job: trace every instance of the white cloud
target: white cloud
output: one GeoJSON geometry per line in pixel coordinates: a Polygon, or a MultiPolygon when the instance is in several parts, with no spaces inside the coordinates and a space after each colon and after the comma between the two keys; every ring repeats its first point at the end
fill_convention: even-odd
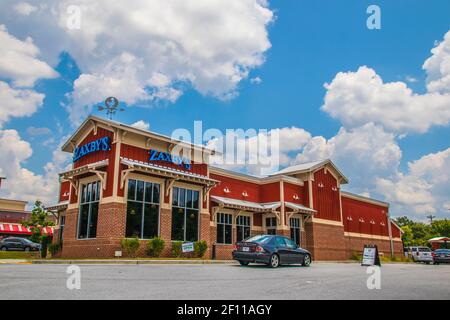
{"type": "Polygon", "coordinates": [[[401,159],[401,151],[395,140],[395,136],[391,133],[386,132],[381,126],[369,123],[361,127],[349,130],[342,127],[337,134],[328,140],[321,136],[316,136],[312,138],[298,154],[292,164],[301,163],[319,160],[330,159],[335,163],[350,180],[348,188],[357,193],[371,192],[374,188],[376,183],[376,177],[392,177],[396,175],[396,171],[401,159]]]}
{"type": "Polygon", "coordinates": [[[2,125],[12,117],[20,117],[29,116],[33,114],[42,104],[44,97],[44,95],[31,90],[25,89],[14,89],[10,87],[8,83],[0,81],[0,129],[2,125]]]}
{"type": "Polygon", "coordinates": [[[257,76],[251,79],[250,80],[251,83],[254,84],[259,84],[263,81],[262,80],[259,76],[257,76]]]}
{"type": "MultiPolygon", "coordinates": [[[[41,0],[33,2],[37,5],[48,4],[29,17],[26,25],[17,26],[12,22],[14,31],[30,34],[39,46],[45,49],[45,57],[50,61],[57,61],[59,53],[66,49],[76,61],[82,72],[74,87],[71,119],[82,118],[91,110],[93,103],[102,102],[106,90],[100,82],[105,81],[119,100],[129,103],[134,103],[142,100],[150,102],[160,100],[175,101],[187,86],[191,86],[202,94],[227,99],[236,96],[238,82],[247,77],[250,70],[264,63],[264,54],[271,46],[268,36],[267,26],[273,19],[273,13],[267,6],[267,2],[258,0],[155,0],[151,1],[133,0],[122,2],[79,0],[41,0]],[[130,67],[133,71],[121,75],[116,73],[110,74],[111,64],[120,59],[125,53],[135,58],[130,67]],[[78,5],[81,10],[81,29],[69,30],[67,26],[67,5],[78,5]],[[165,86],[155,82],[155,75],[165,79],[165,86]]],[[[10,3],[2,3],[0,7],[0,12],[8,12],[10,3]]]]}
{"type": "Polygon", "coordinates": [[[15,11],[20,14],[25,16],[29,16],[29,15],[39,9],[35,6],[34,6],[27,2],[20,2],[14,6],[15,11]]]}
{"type": "Polygon", "coordinates": [[[450,31],[448,31],[444,37],[444,40],[436,46],[431,50],[432,56],[425,61],[423,68],[427,73],[427,88],[429,92],[439,93],[444,94],[450,94],[450,31]]]}
{"type": "Polygon", "coordinates": [[[50,129],[46,127],[37,127],[31,126],[26,129],[27,134],[31,136],[38,136],[47,135],[51,135],[52,133],[51,129],[50,129]]]}
{"type": "Polygon", "coordinates": [[[5,176],[9,179],[2,186],[1,193],[3,197],[25,200],[32,204],[36,199],[40,199],[47,205],[53,203],[57,200],[58,187],[58,174],[67,164],[70,154],[57,150],[52,154],[52,161],[46,164],[44,168],[44,174],[39,175],[23,167],[30,158],[33,152],[29,143],[21,139],[17,130],[0,130],[0,161],[0,176],[5,176]]]}
{"type": "Polygon", "coordinates": [[[408,172],[405,174],[399,173],[395,179],[377,178],[377,186],[378,192],[384,195],[386,199],[398,207],[397,212],[408,215],[415,215],[423,218],[430,213],[440,213],[440,216],[449,216],[448,208],[450,184],[450,174],[448,169],[450,166],[450,148],[443,151],[426,155],[417,160],[408,163],[408,172]]]}
{"type": "Polygon", "coordinates": [[[136,122],[132,124],[131,125],[131,126],[142,130],[147,130],[147,132],[150,128],[150,124],[149,123],[144,121],[145,120],[140,120],[136,122]]]}
{"type": "Polygon", "coordinates": [[[357,127],[369,122],[373,122],[382,125],[388,130],[401,133],[416,132],[426,132],[431,126],[448,124],[450,120],[450,95],[437,93],[416,94],[403,82],[384,83],[380,76],[373,69],[363,66],[355,72],[339,72],[330,84],[324,84],[327,90],[322,110],[341,121],[346,128],[357,127]]]}
{"type": "Polygon", "coordinates": [[[9,78],[13,80],[16,86],[32,86],[37,79],[42,78],[53,78],[57,76],[57,73],[45,62],[37,58],[40,54],[38,47],[34,44],[32,39],[28,37],[23,41],[16,38],[9,33],[4,25],[0,25],[0,43],[2,44],[0,47],[0,77],[9,78]]]}

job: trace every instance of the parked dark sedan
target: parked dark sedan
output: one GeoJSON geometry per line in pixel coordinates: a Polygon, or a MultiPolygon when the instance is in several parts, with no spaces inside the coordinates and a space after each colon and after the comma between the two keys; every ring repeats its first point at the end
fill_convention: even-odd
{"type": "Polygon", "coordinates": [[[9,237],[0,241],[0,250],[3,251],[36,251],[40,250],[40,244],[36,243],[24,238],[13,237],[9,237]]]}
{"type": "Polygon", "coordinates": [[[282,264],[300,264],[304,266],[309,266],[311,262],[311,254],[306,250],[301,248],[292,240],[286,237],[275,235],[260,235],[251,237],[240,242],[236,243],[234,251],[232,252],[233,258],[239,262],[243,267],[251,263],[263,263],[275,268],[282,264]]]}
{"type": "Polygon", "coordinates": [[[436,249],[432,254],[433,258],[433,262],[434,264],[445,263],[450,263],[450,249],[436,249]]]}

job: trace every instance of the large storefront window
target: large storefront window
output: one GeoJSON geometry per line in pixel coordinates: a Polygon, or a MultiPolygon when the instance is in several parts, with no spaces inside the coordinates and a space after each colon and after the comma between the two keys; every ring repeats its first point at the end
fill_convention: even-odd
{"type": "Polygon", "coordinates": [[[276,226],[277,224],[276,217],[269,217],[271,218],[266,218],[266,224],[267,234],[274,235],[276,234],[276,226]]]}
{"type": "Polygon", "coordinates": [[[173,189],[172,212],[172,240],[185,241],[198,241],[199,208],[199,191],[175,187],[173,189]]]}
{"type": "Polygon", "coordinates": [[[98,214],[100,194],[100,181],[94,182],[82,185],[81,193],[80,206],[79,216],[78,223],[78,239],[94,238],[96,237],[98,214]]]}
{"type": "Polygon", "coordinates": [[[241,241],[245,239],[250,237],[250,217],[248,216],[239,216],[236,218],[237,232],[237,241],[241,241]]]}
{"type": "Polygon", "coordinates": [[[137,237],[143,239],[149,239],[158,236],[159,222],[160,185],[153,183],[130,179],[128,182],[127,220],[126,227],[126,237],[137,237]]]}
{"type": "Polygon", "coordinates": [[[290,229],[291,239],[298,245],[300,245],[300,219],[298,218],[291,218],[290,221],[290,229]]]}
{"type": "Polygon", "coordinates": [[[232,215],[230,214],[219,213],[217,216],[217,243],[222,244],[232,244],[232,215]]]}

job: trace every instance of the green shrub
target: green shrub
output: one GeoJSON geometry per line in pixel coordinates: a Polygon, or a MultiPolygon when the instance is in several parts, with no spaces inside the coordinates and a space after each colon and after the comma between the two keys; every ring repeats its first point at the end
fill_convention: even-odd
{"type": "Polygon", "coordinates": [[[48,246],[48,250],[51,254],[53,256],[58,253],[61,249],[61,243],[59,242],[55,242],[57,243],[52,243],[48,246]]]}
{"type": "Polygon", "coordinates": [[[200,258],[202,258],[205,254],[207,250],[208,246],[207,247],[207,243],[205,240],[201,240],[194,243],[194,251],[196,256],[200,258]]]}
{"type": "Polygon", "coordinates": [[[351,260],[357,261],[361,261],[362,257],[357,251],[353,251],[351,256],[351,260]]]}
{"type": "Polygon", "coordinates": [[[175,257],[181,257],[182,253],[182,241],[175,241],[173,242],[172,243],[172,256],[175,257]]]}
{"type": "Polygon", "coordinates": [[[123,238],[121,241],[121,246],[123,251],[125,251],[126,255],[129,257],[135,258],[136,257],[136,253],[138,250],[140,246],[140,242],[138,238],[136,237],[132,238],[123,238]]]}
{"type": "Polygon", "coordinates": [[[155,237],[155,238],[150,239],[147,244],[147,254],[150,256],[155,257],[159,257],[161,254],[165,246],[165,244],[164,240],[159,237],[155,237]]]}

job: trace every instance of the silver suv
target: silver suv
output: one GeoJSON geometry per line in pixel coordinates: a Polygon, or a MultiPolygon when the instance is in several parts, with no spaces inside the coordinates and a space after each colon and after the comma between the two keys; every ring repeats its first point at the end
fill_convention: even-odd
{"type": "Polygon", "coordinates": [[[427,264],[433,262],[433,258],[431,249],[425,246],[412,246],[411,248],[410,246],[408,251],[412,258],[414,262],[423,262],[427,264]]]}

